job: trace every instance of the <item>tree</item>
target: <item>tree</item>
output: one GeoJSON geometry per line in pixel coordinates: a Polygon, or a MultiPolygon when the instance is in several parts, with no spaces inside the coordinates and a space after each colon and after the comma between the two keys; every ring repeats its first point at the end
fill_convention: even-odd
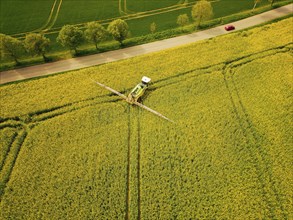
{"type": "Polygon", "coordinates": [[[50,45],[50,40],[43,35],[43,34],[34,33],[31,33],[27,34],[25,39],[24,42],[24,46],[28,52],[32,54],[33,55],[42,55],[44,61],[47,61],[45,54],[48,50],[50,45]]]}
{"type": "Polygon", "coordinates": [[[155,22],[152,22],[150,26],[150,30],[152,34],[156,32],[156,29],[157,27],[155,22]]]}
{"type": "Polygon", "coordinates": [[[63,46],[69,47],[70,49],[75,51],[75,54],[77,54],[77,47],[81,45],[83,41],[83,34],[81,30],[76,26],[72,25],[66,25],[62,27],[57,38],[57,42],[58,42],[63,46]]]}
{"type": "Polygon", "coordinates": [[[21,55],[23,51],[23,45],[21,41],[13,37],[7,35],[1,34],[0,35],[0,42],[1,56],[7,56],[12,58],[16,63],[16,64],[20,64],[19,60],[18,60],[21,55]]]}
{"type": "Polygon", "coordinates": [[[209,2],[205,0],[199,0],[192,8],[192,16],[193,20],[198,22],[197,25],[200,26],[201,22],[209,19],[212,18],[213,14],[213,10],[210,2],[209,2]]]}
{"type": "Polygon", "coordinates": [[[124,20],[118,19],[113,21],[109,24],[109,25],[107,29],[108,31],[113,37],[116,40],[122,45],[124,40],[127,38],[129,29],[128,25],[124,20]]]}
{"type": "Polygon", "coordinates": [[[96,47],[97,51],[98,49],[98,43],[99,43],[104,40],[107,36],[107,32],[105,28],[100,24],[97,22],[90,22],[86,25],[86,29],[84,33],[87,40],[94,43],[96,47]]]}
{"type": "Polygon", "coordinates": [[[182,27],[188,24],[189,22],[189,18],[187,14],[181,14],[183,15],[179,15],[177,18],[177,24],[182,27]]]}
{"type": "Polygon", "coordinates": [[[261,0],[254,0],[254,4],[255,2],[253,9],[251,10],[254,10],[257,4],[261,2],[261,0]]]}
{"type": "Polygon", "coordinates": [[[273,5],[275,1],[276,0],[268,0],[271,4],[272,7],[273,5]]]}

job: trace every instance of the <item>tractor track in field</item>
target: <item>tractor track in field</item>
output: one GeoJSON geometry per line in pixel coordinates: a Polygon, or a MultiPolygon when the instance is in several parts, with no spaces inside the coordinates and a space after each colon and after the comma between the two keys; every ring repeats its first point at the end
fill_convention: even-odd
{"type": "Polygon", "coordinates": [[[0,123],[0,130],[6,128],[10,127],[11,128],[16,128],[21,127],[26,125],[30,127],[31,128],[35,126],[37,124],[45,121],[71,112],[80,110],[89,107],[101,104],[112,103],[120,101],[122,99],[116,97],[112,99],[106,100],[102,100],[98,101],[98,99],[106,98],[109,96],[107,95],[103,96],[98,96],[94,98],[87,99],[74,102],[59,106],[54,107],[49,109],[45,109],[33,112],[14,118],[4,118],[0,123]]]}
{"type": "Polygon", "coordinates": [[[63,0],[55,0],[53,5],[49,16],[45,24],[41,27],[33,31],[34,32],[41,32],[50,30],[54,25],[58,17],[59,13],[62,3],[63,0]],[[58,3],[59,1],[59,5],[58,3]]]}
{"type": "MultiPolygon", "coordinates": [[[[14,117],[0,118],[0,130],[7,128],[17,128],[25,126],[29,126],[31,128],[36,124],[65,114],[92,106],[109,103],[113,103],[121,101],[122,99],[113,94],[109,93],[104,95],[100,95],[93,97],[57,106],[51,108],[38,110],[33,112],[30,112],[26,114],[14,117]]],[[[124,92],[126,91],[121,91],[124,92]]]]}
{"type": "Polygon", "coordinates": [[[11,36],[19,38],[24,38],[26,34],[31,33],[47,33],[53,27],[57,20],[62,4],[63,0],[55,0],[52,7],[48,18],[45,24],[39,28],[28,32],[25,32],[11,35],[11,36]]]}
{"type": "MultiPolygon", "coordinates": [[[[181,10],[185,8],[191,8],[196,1],[194,1],[186,3],[177,4],[170,6],[162,8],[156,9],[140,12],[134,12],[127,9],[127,5],[126,0],[119,0],[118,5],[119,3],[119,12],[122,16],[100,20],[95,20],[98,22],[103,25],[107,25],[111,22],[117,19],[130,20],[132,20],[147,17],[165,13],[167,13],[178,10],[181,10]]],[[[19,38],[24,38],[26,34],[33,32],[41,32],[44,34],[52,34],[59,33],[62,27],[58,27],[52,28],[54,25],[58,17],[59,12],[62,4],[62,0],[58,0],[60,1],[56,14],[52,19],[51,17],[53,16],[49,16],[47,23],[42,27],[33,31],[20,33],[16,34],[12,34],[11,36],[19,38]]],[[[85,27],[88,22],[83,22],[85,23],[80,23],[74,24],[84,30],[85,27]]],[[[53,5],[53,11],[57,7],[53,5]]],[[[217,2],[220,0],[213,0],[215,1],[210,1],[213,2],[217,2]]]]}
{"type": "Polygon", "coordinates": [[[127,9],[127,0],[119,0],[119,11],[120,15],[126,15],[132,13],[136,13],[127,9]]]}
{"type": "Polygon", "coordinates": [[[5,193],[5,188],[6,188],[11,176],[13,170],[20,152],[23,144],[28,134],[28,132],[26,128],[25,128],[16,133],[16,134],[11,143],[9,147],[9,149],[3,162],[3,166],[1,167],[0,174],[0,180],[1,184],[0,193],[0,203],[5,193]]]}
{"type": "Polygon", "coordinates": [[[151,91],[157,90],[168,86],[174,85],[181,82],[192,78],[199,77],[203,75],[212,74],[214,70],[215,71],[222,71],[226,66],[233,65],[234,68],[248,63],[253,61],[255,59],[259,59],[276,54],[277,53],[285,53],[289,51],[290,51],[290,46],[292,46],[293,44],[289,43],[284,45],[257,52],[252,54],[246,55],[239,57],[227,62],[222,62],[202,67],[191,69],[187,71],[179,73],[178,74],[163,78],[159,80],[155,81],[149,89],[151,91]],[[203,71],[199,73],[195,73],[199,71],[203,71]]]}
{"type": "MultiPolygon", "coordinates": [[[[119,10],[126,14],[125,15],[118,17],[105,19],[101,20],[97,20],[97,22],[101,23],[103,25],[109,24],[112,21],[116,19],[131,20],[144,17],[151,16],[155,15],[169,12],[177,10],[180,10],[186,8],[194,6],[192,5],[197,1],[190,2],[186,4],[177,4],[170,6],[156,9],[139,12],[135,12],[129,11],[125,5],[126,0],[119,0],[124,2],[123,8],[120,2],[119,10]]],[[[85,23],[81,23],[75,24],[78,26],[82,28],[88,23],[86,21],[85,23]]],[[[57,28],[53,28],[52,31],[60,30],[61,28],[59,27],[55,27],[57,28]]],[[[211,2],[217,2],[221,0],[219,0],[215,0],[211,2]]],[[[58,32],[53,32],[56,33],[58,32]]]]}
{"type": "Polygon", "coordinates": [[[252,165],[255,169],[256,170],[256,174],[255,174],[260,185],[260,189],[262,192],[263,200],[267,205],[269,209],[271,219],[276,219],[276,216],[274,215],[272,202],[269,199],[269,197],[266,192],[265,189],[266,184],[261,176],[263,172],[262,168],[260,167],[260,163],[264,162],[263,161],[263,157],[262,156],[261,160],[257,158],[251,148],[251,145],[255,146],[258,145],[257,147],[261,148],[260,143],[256,143],[255,140],[251,140],[251,135],[250,131],[248,131],[247,121],[241,115],[239,111],[242,111],[237,109],[236,103],[234,99],[232,94],[233,92],[229,86],[228,84],[228,80],[224,79],[227,90],[228,91],[234,114],[235,114],[237,121],[244,137],[245,137],[245,141],[247,145],[247,149],[249,157],[252,159],[252,165]]]}
{"type": "Polygon", "coordinates": [[[57,20],[62,4],[63,0],[59,0],[59,3],[57,9],[53,18],[49,20],[49,22],[43,27],[41,31],[44,32],[46,32],[50,30],[55,24],[57,20]]]}
{"type": "Polygon", "coordinates": [[[264,135],[260,134],[255,127],[243,103],[234,79],[235,68],[249,63],[250,62],[280,53],[284,53],[290,50],[285,47],[276,49],[273,53],[262,54],[256,58],[250,59],[245,58],[238,60],[234,63],[232,62],[226,65],[223,69],[224,82],[229,95],[233,110],[238,122],[240,128],[245,138],[247,146],[247,152],[249,156],[252,160],[252,164],[256,171],[256,176],[261,187],[262,194],[263,198],[267,205],[269,209],[269,214],[271,219],[277,219],[276,212],[274,206],[275,203],[281,211],[282,216],[284,219],[288,219],[288,217],[285,213],[280,197],[273,180],[272,167],[270,166],[271,162],[270,156],[266,150],[261,146],[267,141],[264,137],[264,135]],[[265,182],[264,178],[269,179],[265,182]],[[254,148],[250,147],[254,145],[254,148]],[[272,195],[274,201],[272,201],[272,195]]]}
{"type": "MultiPolygon", "coordinates": [[[[50,20],[51,20],[54,13],[55,8],[56,4],[58,1],[59,0],[55,0],[53,4],[48,18],[45,24],[39,28],[32,31],[33,32],[39,32],[46,28],[47,26],[50,22],[50,20]]],[[[21,33],[20,34],[16,34],[13,36],[17,36],[23,34],[21,33]]]]}
{"type": "Polygon", "coordinates": [[[5,163],[7,157],[11,149],[11,147],[17,136],[17,132],[14,132],[13,136],[12,136],[10,141],[9,141],[7,149],[5,153],[5,155],[3,159],[3,161],[1,161],[0,166],[0,172],[1,172],[5,163]]]}
{"type": "Polygon", "coordinates": [[[129,104],[127,109],[128,117],[128,129],[127,146],[127,155],[126,176],[126,194],[125,209],[126,207],[125,214],[125,220],[129,220],[130,218],[130,172],[131,154],[131,117],[130,106],[129,104]]]}
{"type": "Polygon", "coordinates": [[[133,219],[134,218],[141,219],[141,175],[140,166],[141,166],[140,162],[141,140],[141,131],[140,116],[141,112],[139,107],[128,105],[127,111],[128,115],[128,126],[127,149],[127,154],[126,177],[126,195],[125,206],[126,210],[125,213],[125,220],[133,219]]]}
{"type": "MultiPolygon", "coordinates": [[[[237,87],[234,80],[234,74],[235,72],[233,70],[232,75],[232,82],[233,88],[239,102],[241,111],[245,114],[245,119],[248,125],[248,129],[253,138],[254,142],[257,147],[258,152],[261,157],[261,162],[264,163],[265,168],[267,168],[267,173],[269,180],[270,185],[269,186],[272,190],[278,205],[282,212],[283,218],[288,220],[288,216],[285,215],[285,211],[280,198],[279,194],[273,181],[273,177],[271,164],[272,164],[270,157],[267,151],[262,147],[261,148],[261,143],[258,143],[258,138],[260,137],[263,139],[263,135],[259,134],[252,122],[246,109],[241,99],[238,88],[237,87]]],[[[258,162],[257,159],[253,153],[251,152],[255,160],[258,162]]],[[[259,178],[261,179],[260,175],[259,173],[259,178]]],[[[269,193],[265,193],[266,196],[269,193]]],[[[263,185],[265,186],[264,182],[263,185]]],[[[265,189],[266,187],[262,188],[265,189]]]]}
{"type": "Polygon", "coordinates": [[[137,197],[138,217],[137,219],[141,220],[141,168],[141,161],[140,163],[141,157],[141,127],[140,118],[141,110],[142,109],[138,108],[137,126],[137,146],[138,144],[137,151],[137,191],[138,189],[137,195],[138,193],[137,197]]]}
{"type": "Polygon", "coordinates": [[[81,106],[75,106],[80,104],[83,101],[79,101],[61,106],[43,110],[27,114],[19,117],[5,118],[1,118],[0,126],[0,130],[7,128],[17,129],[15,136],[11,142],[7,148],[8,149],[4,158],[1,163],[0,174],[0,180],[1,184],[0,193],[0,201],[5,192],[6,186],[10,179],[13,169],[18,157],[19,153],[26,138],[29,134],[29,131],[35,127],[38,124],[45,121],[68,113],[99,104],[116,102],[120,100],[116,98],[114,99],[97,102],[96,99],[103,97],[107,97],[108,95],[103,96],[99,96],[96,98],[92,98],[84,100],[85,104],[81,106]],[[62,110],[61,113],[57,111],[62,110]]]}
{"type": "MultiPolygon", "coordinates": [[[[262,193],[263,199],[266,203],[269,209],[271,219],[277,219],[274,212],[273,207],[274,207],[273,203],[270,199],[270,196],[266,189],[268,187],[276,192],[275,187],[270,179],[269,183],[269,187],[262,177],[265,172],[271,168],[268,166],[268,162],[265,162],[269,159],[264,154],[264,150],[262,146],[263,143],[254,137],[254,135],[250,128],[253,126],[249,121],[246,116],[244,116],[241,108],[237,107],[236,101],[232,94],[233,94],[234,90],[230,87],[227,79],[224,79],[226,87],[228,91],[234,114],[235,114],[240,128],[245,138],[245,141],[247,145],[247,151],[249,156],[252,160],[252,166],[256,169],[256,174],[255,174],[260,185],[260,189],[262,193]],[[256,156],[256,154],[260,155],[260,158],[256,156]],[[256,147],[252,149],[252,146],[256,147]]],[[[277,201],[278,205],[282,206],[279,201],[277,201]]],[[[273,196],[278,196],[275,192],[273,196]]],[[[283,210],[283,208],[280,209],[283,210]]]]}

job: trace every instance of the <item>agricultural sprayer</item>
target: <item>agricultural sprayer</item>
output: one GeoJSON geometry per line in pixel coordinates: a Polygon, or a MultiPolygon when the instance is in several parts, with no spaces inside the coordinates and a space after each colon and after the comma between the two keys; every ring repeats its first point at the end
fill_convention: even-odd
{"type": "Polygon", "coordinates": [[[162,118],[171,122],[174,122],[168,118],[160,113],[146,106],[139,102],[138,101],[139,98],[143,96],[144,93],[148,87],[148,85],[151,80],[151,79],[145,76],[143,76],[141,82],[134,87],[131,91],[128,96],[126,96],[123,94],[103,84],[93,80],[95,83],[104,88],[114,93],[122,98],[127,102],[130,104],[134,104],[156,115],[162,118]]]}

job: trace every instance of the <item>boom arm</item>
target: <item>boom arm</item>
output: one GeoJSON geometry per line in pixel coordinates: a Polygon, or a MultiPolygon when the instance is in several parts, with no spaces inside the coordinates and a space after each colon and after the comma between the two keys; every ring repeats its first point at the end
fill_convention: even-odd
{"type": "MultiPolygon", "coordinates": [[[[154,114],[164,119],[173,123],[175,122],[171,120],[165,116],[158,112],[138,102],[134,102],[132,103],[154,114]]],[[[93,80],[91,80],[100,86],[114,93],[122,98],[126,101],[127,101],[127,97],[123,94],[103,84],[93,80]]]]}
{"type": "Polygon", "coordinates": [[[110,91],[123,98],[123,99],[127,99],[127,97],[123,94],[107,86],[96,81],[92,80],[94,82],[100,86],[110,91]]]}
{"type": "Polygon", "coordinates": [[[171,120],[165,116],[158,112],[142,104],[138,102],[135,102],[133,103],[140,107],[148,111],[153,113],[154,114],[155,114],[160,117],[170,122],[174,123],[175,122],[171,120]]]}

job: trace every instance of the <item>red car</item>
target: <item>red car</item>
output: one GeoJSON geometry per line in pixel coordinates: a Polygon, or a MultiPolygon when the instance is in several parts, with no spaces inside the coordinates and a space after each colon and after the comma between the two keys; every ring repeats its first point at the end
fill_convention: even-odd
{"type": "Polygon", "coordinates": [[[227,25],[226,27],[225,25],[225,30],[228,31],[234,30],[236,28],[232,25],[227,25]]]}

